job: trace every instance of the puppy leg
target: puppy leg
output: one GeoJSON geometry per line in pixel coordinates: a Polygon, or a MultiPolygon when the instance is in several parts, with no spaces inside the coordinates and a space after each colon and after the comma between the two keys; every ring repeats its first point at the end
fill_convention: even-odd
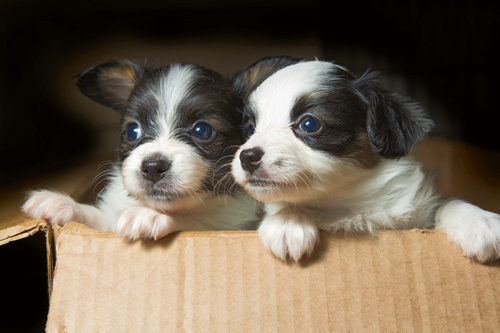
{"type": "Polygon", "coordinates": [[[480,209],[481,208],[460,200],[452,200],[443,204],[437,211],[435,220],[437,229],[445,232],[452,241],[457,245],[462,248],[464,256],[482,262],[486,262],[500,258],[500,215],[480,209]]]}
{"type": "Polygon", "coordinates": [[[151,238],[156,240],[176,231],[180,230],[174,222],[171,216],[160,213],[147,207],[139,206],[126,209],[122,212],[121,212],[117,222],[117,226],[115,231],[118,236],[129,238],[133,240],[140,238],[151,238]]]}
{"type": "Polygon", "coordinates": [[[314,248],[319,241],[319,232],[317,227],[305,218],[294,214],[285,214],[280,213],[268,217],[263,220],[258,230],[258,234],[266,249],[270,250],[275,256],[284,261],[287,261],[287,256],[296,262],[305,254],[309,255],[313,253],[314,248]]]}
{"type": "Polygon", "coordinates": [[[88,205],[77,203],[67,195],[46,190],[32,191],[21,209],[33,219],[44,219],[52,225],[58,225],[62,226],[68,222],[72,221],[82,223],[98,231],[109,231],[104,217],[100,211],[95,207],[88,205]]]}

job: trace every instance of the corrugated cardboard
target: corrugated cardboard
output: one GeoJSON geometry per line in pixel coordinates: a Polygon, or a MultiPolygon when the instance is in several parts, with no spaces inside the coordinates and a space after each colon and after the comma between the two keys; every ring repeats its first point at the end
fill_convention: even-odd
{"type": "Polygon", "coordinates": [[[322,234],[320,246],[310,259],[299,264],[285,264],[265,251],[255,232],[185,232],[169,236],[159,241],[128,242],[109,233],[98,233],[80,224],[71,223],[64,227],[57,241],[58,258],[47,328],[49,332],[164,332],[183,331],[194,332],[253,331],[257,332],[396,331],[500,331],[500,264],[480,265],[462,257],[441,232],[417,230],[381,232],[378,236],[360,235],[322,234]]]}
{"type": "MultiPolygon", "coordinates": [[[[309,259],[297,264],[285,264],[275,258],[264,249],[255,232],[188,232],[176,233],[158,241],[129,242],[110,233],[99,233],[77,223],[69,223],[63,228],[55,228],[57,258],[53,285],[49,274],[49,285],[53,286],[46,331],[57,332],[241,331],[287,332],[292,331],[453,331],[500,331],[500,261],[483,266],[464,258],[442,233],[425,230],[385,231],[374,237],[366,234],[347,235],[322,233],[320,246],[309,259]]],[[[499,154],[476,149],[436,138],[422,142],[415,152],[428,169],[437,171],[437,185],[446,196],[457,195],[490,210],[500,212],[500,195],[499,154]]],[[[48,257],[52,259],[50,229],[44,220],[29,221],[18,210],[22,202],[22,195],[18,192],[0,198],[0,244],[26,237],[40,230],[47,231],[48,257]]],[[[77,198],[85,198],[99,163],[93,162],[50,182],[44,181],[34,185],[51,184],[51,188],[63,190],[77,198]]]]}

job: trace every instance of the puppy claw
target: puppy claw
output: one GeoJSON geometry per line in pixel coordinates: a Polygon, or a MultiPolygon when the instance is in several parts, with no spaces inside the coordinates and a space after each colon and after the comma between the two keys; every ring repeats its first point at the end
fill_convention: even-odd
{"type": "Polygon", "coordinates": [[[264,220],[258,230],[260,238],[266,249],[270,250],[276,257],[283,261],[290,259],[297,262],[305,255],[311,255],[316,245],[319,241],[319,233],[317,227],[308,221],[298,216],[273,215],[264,220]]]}
{"type": "Polygon", "coordinates": [[[122,237],[128,238],[132,240],[136,240],[141,238],[148,239],[148,238],[156,240],[161,238],[177,230],[174,225],[172,218],[168,215],[162,214],[152,209],[145,207],[133,207],[125,210],[121,213],[117,221],[116,234],[122,237]]]}

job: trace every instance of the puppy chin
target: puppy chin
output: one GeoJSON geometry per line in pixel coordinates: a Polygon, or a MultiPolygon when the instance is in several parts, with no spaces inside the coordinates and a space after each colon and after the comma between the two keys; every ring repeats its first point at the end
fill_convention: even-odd
{"type": "Polygon", "coordinates": [[[289,189],[291,185],[287,184],[278,183],[270,184],[272,183],[255,185],[249,182],[244,188],[252,197],[264,203],[272,203],[285,201],[289,201],[292,199],[293,193],[291,193],[289,189]]]}
{"type": "Polygon", "coordinates": [[[197,205],[203,204],[204,200],[212,196],[208,192],[198,191],[193,191],[186,193],[178,193],[170,194],[167,196],[163,195],[155,196],[139,196],[137,200],[141,202],[145,205],[163,213],[172,213],[183,210],[192,208],[197,205]]]}

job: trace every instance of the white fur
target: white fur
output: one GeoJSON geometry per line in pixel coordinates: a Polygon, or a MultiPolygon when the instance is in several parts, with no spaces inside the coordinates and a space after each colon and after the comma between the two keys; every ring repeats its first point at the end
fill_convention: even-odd
{"type": "Polygon", "coordinates": [[[157,118],[157,126],[155,127],[158,137],[171,137],[176,134],[172,130],[172,126],[178,118],[176,111],[178,106],[186,96],[189,91],[190,90],[195,79],[199,74],[193,66],[188,65],[172,64],[170,68],[169,75],[162,81],[160,85],[151,87],[152,92],[153,91],[159,107],[158,112],[161,116],[157,118]]]}
{"type": "Polygon", "coordinates": [[[434,215],[441,202],[440,197],[436,194],[433,179],[422,171],[420,164],[413,157],[408,156],[395,160],[382,160],[374,169],[364,168],[352,161],[334,157],[313,149],[296,137],[291,128],[290,114],[295,102],[302,94],[320,91],[325,78],[325,73],[335,71],[336,66],[328,62],[313,61],[294,64],[278,71],[265,80],[249,97],[248,105],[256,114],[257,122],[255,132],[245,144],[241,146],[232,162],[233,177],[253,197],[265,203],[266,216],[257,231],[266,248],[282,260],[291,259],[297,261],[305,254],[310,254],[319,240],[318,230],[353,232],[351,231],[368,231],[372,233],[382,229],[428,228],[436,224],[437,229],[446,232],[453,241],[464,250],[464,255],[482,262],[498,258],[500,246],[500,216],[460,201],[451,201],[438,208],[435,222],[434,215]],[[239,156],[243,150],[260,147],[264,153],[257,170],[251,175],[242,168],[239,156]],[[252,184],[251,180],[267,181],[270,185],[252,184]]]}
{"type": "Polygon", "coordinates": [[[88,226],[99,230],[103,228],[102,224],[105,220],[104,216],[100,210],[93,206],[77,203],[67,195],[47,190],[31,191],[28,200],[23,205],[22,210],[33,218],[40,219],[46,219],[53,225],[58,225],[62,226],[69,221],[85,221],[88,226]]]}
{"type": "Polygon", "coordinates": [[[292,214],[285,214],[281,213],[268,216],[258,229],[258,233],[266,249],[270,250],[273,254],[282,260],[286,260],[288,256],[297,262],[304,254],[311,255],[314,249],[319,240],[318,228],[312,223],[308,217],[303,217],[295,212],[292,214]]]}
{"type": "MultiPolygon", "coordinates": [[[[317,62],[305,62],[295,65],[289,66],[277,72],[262,83],[249,97],[250,103],[257,110],[272,110],[272,112],[267,112],[259,113],[259,121],[261,120],[267,124],[272,124],[278,126],[289,126],[290,120],[290,111],[296,99],[306,92],[322,89],[322,81],[328,78],[327,74],[336,70],[338,66],[332,63],[316,61],[317,62]],[[293,81],[289,80],[290,76],[296,78],[293,81]]],[[[258,131],[266,131],[268,128],[260,126],[258,131]]]]}
{"type": "Polygon", "coordinates": [[[463,255],[474,259],[480,262],[484,262],[500,258],[500,215],[483,210],[478,207],[461,200],[452,200],[443,204],[438,210],[436,214],[436,229],[440,230],[446,233],[451,240],[463,250],[463,255]]]}

